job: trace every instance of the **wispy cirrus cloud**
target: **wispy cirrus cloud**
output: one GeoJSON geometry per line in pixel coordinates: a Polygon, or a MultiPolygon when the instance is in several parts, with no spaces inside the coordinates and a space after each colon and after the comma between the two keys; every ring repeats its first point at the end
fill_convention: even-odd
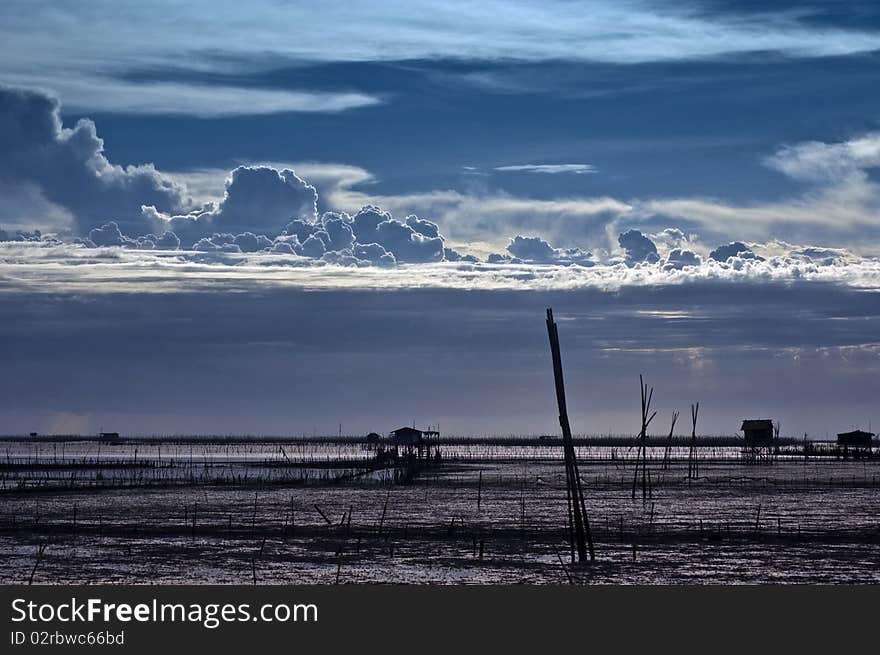
{"type": "Polygon", "coordinates": [[[66,106],[70,111],[154,115],[184,115],[202,118],[218,118],[245,115],[260,115],[288,112],[333,113],[381,104],[382,99],[375,95],[357,92],[338,92],[260,88],[222,85],[164,82],[135,83],[106,76],[61,75],[31,76],[18,74],[3,76],[3,81],[33,88],[49,89],[64,100],[66,106]]]}
{"type": "Polygon", "coordinates": [[[526,164],[499,166],[494,168],[494,171],[507,172],[539,173],[544,174],[560,174],[564,173],[583,174],[596,173],[597,169],[593,165],[581,163],[565,163],[563,164],[526,164]]]}
{"type": "Polygon", "coordinates": [[[794,179],[810,182],[829,184],[837,183],[853,176],[864,178],[864,171],[880,166],[880,133],[869,133],[842,142],[832,143],[813,141],[784,146],[771,156],[764,159],[767,165],[794,179]]]}
{"type": "MultiPolygon", "coordinates": [[[[212,54],[222,48],[226,54],[281,55],[315,61],[391,60],[442,57],[594,60],[618,63],[708,57],[746,52],[775,51],[797,56],[836,55],[874,50],[880,47],[880,36],[875,31],[813,21],[809,11],[712,12],[710,6],[700,10],[673,2],[647,1],[572,3],[559,0],[544,2],[489,0],[478,5],[460,0],[416,0],[406,3],[378,3],[362,0],[317,8],[306,3],[285,3],[257,0],[244,9],[230,0],[195,0],[183,6],[171,0],[149,0],[135,5],[99,0],[65,11],[49,0],[11,0],[4,3],[3,24],[16,45],[30,38],[32,51],[49,44],[53,33],[66,36],[55,57],[75,55],[79,62],[98,63],[109,46],[127,58],[166,62],[181,52],[212,54]],[[430,26],[423,20],[430,10],[430,26]]],[[[193,62],[205,67],[212,64],[205,55],[193,62]]],[[[44,51],[42,62],[54,55],[44,51]]]]}
{"type": "Polygon", "coordinates": [[[669,2],[648,1],[573,3],[560,0],[541,2],[489,0],[477,4],[460,0],[415,0],[405,3],[352,2],[320,5],[256,0],[243,9],[240,3],[223,0],[196,0],[183,4],[166,0],[122,3],[105,0],[63,5],[47,0],[8,0],[0,5],[0,39],[4,44],[2,73],[7,83],[54,88],[68,104],[80,110],[137,113],[183,113],[204,116],[291,111],[338,111],[374,104],[380,100],[356,89],[342,93],[310,89],[259,89],[245,81],[249,74],[304,62],[348,62],[447,59],[543,61],[566,60],[627,64],[729,57],[758,52],[781,53],[789,57],[820,57],[862,53],[880,50],[880,34],[875,30],[813,19],[809,11],[720,12],[669,2]],[[183,68],[193,72],[231,74],[244,80],[240,85],[178,85],[169,80],[135,81],[126,78],[131,71],[149,69],[158,74],[183,68]]]}
{"type": "Polygon", "coordinates": [[[880,134],[870,133],[841,142],[831,143],[812,141],[783,146],[763,161],[768,167],[806,185],[804,192],[799,195],[774,201],[748,204],[735,204],[716,199],[700,198],[651,199],[636,203],[634,214],[644,216],[659,215],[715,229],[735,224],[744,238],[765,238],[781,230],[790,233],[821,235],[825,239],[835,239],[840,243],[850,243],[862,249],[876,252],[880,233],[877,217],[880,212],[880,185],[870,177],[869,170],[880,167],[880,134]]]}

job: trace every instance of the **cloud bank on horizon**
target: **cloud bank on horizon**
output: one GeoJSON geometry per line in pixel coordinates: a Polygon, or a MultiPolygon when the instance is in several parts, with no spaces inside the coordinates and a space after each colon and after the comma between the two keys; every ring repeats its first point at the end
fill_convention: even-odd
{"type": "MultiPolygon", "coordinates": [[[[307,165],[325,184],[327,199],[337,209],[319,212],[319,190],[291,169],[260,165],[237,166],[227,177],[221,198],[200,203],[194,200],[185,182],[150,165],[120,166],[109,161],[94,123],[82,118],[72,127],[63,126],[59,101],[43,93],[0,87],[0,181],[13,195],[0,203],[0,215],[19,227],[0,231],[0,241],[48,244],[52,253],[72,251],[53,247],[66,242],[84,249],[113,248],[200,253],[197,259],[216,252],[215,264],[242,263],[233,256],[247,253],[264,254],[266,261],[358,267],[453,262],[465,266],[483,261],[495,265],[603,267],[632,282],[625,268],[650,267],[657,281],[672,271],[751,271],[774,269],[796,277],[808,273],[799,266],[836,267],[877,263],[876,256],[813,244],[796,247],[771,238],[748,244],[736,239],[723,243],[705,245],[697,234],[668,226],[650,233],[630,226],[675,217],[690,225],[717,229],[714,215],[739,221],[728,235],[753,234],[756,223],[769,234],[775,225],[790,223],[829,223],[837,230],[850,230],[864,248],[864,231],[876,225],[880,191],[867,172],[880,164],[880,136],[873,134],[836,144],[814,142],[784,146],[766,160],[767,166],[814,187],[787,206],[735,208],[704,200],[620,201],[608,198],[581,198],[560,201],[448,192],[373,198],[356,185],[370,179],[369,173],[355,168],[307,165]],[[410,214],[401,219],[372,201],[399,208],[405,202],[440,213],[438,222],[410,214]],[[42,218],[56,223],[22,226],[27,217],[15,212],[35,198],[36,208],[49,207],[42,218]],[[482,249],[494,242],[504,248],[480,258],[471,252],[474,239],[482,249]],[[535,230],[529,234],[503,234],[511,227],[535,230]],[[441,223],[450,230],[457,247],[441,231],[441,223]],[[596,252],[575,244],[593,242],[596,252]],[[338,208],[356,206],[363,205],[350,213],[338,208]]],[[[535,172],[535,165],[500,167],[535,172]]]]}

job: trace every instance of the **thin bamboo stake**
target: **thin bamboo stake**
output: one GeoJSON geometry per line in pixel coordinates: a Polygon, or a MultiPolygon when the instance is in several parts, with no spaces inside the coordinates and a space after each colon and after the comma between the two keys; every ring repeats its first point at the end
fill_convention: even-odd
{"type": "Polygon", "coordinates": [[[648,493],[647,474],[647,429],[650,423],[656,415],[656,411],[649,415],[653,392],[653,387],[649,392],[647,384],[644,383],[642,375],[640,375],[641,417],[641,426],[632,487],[632,499],[635,499],[639,476],[639,471],[641,467],[642,496],[643,502],[647,500],[648,493]]]}
{"type": "Polygon", "coordinates": [[[679,414],[678,410],[673,411],[670,429],[664,454],[663,463],[663,471],[667,470],[669,466],[671,454],[671,447],[674,430],[679,414]]]}
{"type": "Polygon", "coordinates": [[[696,442],[696,429],[700,405],[699,402],[691,405],[692,423],[692,436],[688,462],[688,481],[695,479],[699,476],[698,465],[698,460],[696,442]]]}

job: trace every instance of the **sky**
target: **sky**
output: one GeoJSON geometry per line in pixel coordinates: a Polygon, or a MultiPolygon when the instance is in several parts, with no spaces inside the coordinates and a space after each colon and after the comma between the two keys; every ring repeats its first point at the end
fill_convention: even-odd
{"type": "Polygon", "coordinates": [[[544,309],[551,305],[558,319],[574,432],[628,434],[638,430],[638,375],[654,386],[660,433],[672,413],[700,400],[704,432],[733,435],[744,417],[780,420],[783,435],[820,437],[880,423],[876,395],[880,358],[880,7],[869,2],[575,1],[249,2],[144,0],[138,3],[8,0],[0,5],[0,351],[0,433],[57,432],[304,434],[384,432],[412,422],[455,434],[532,434],[558,431],[544,309]]]}

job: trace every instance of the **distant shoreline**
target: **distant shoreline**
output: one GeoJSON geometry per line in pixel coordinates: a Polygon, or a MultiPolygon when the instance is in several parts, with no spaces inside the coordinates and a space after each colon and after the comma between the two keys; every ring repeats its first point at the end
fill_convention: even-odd
{"type": "MultiPolygon", "coordinates": [[[[111,444],[146,444],[151,445],[168,443],[201,444],[305,444],[309,443],[353,445],[370,443],[366,436],[343,435],[313,435],[309,436],[277,435],[139,435],[123,436],[113,439],[103,439],[95,435],[0,435],[0,442],[52,443],[84,441],[111,444]]],[[[562,437],[555,435],[490,436],[466,436],[452,435],[430,438],[430,444],[440,446],[461,445],[562,447],[562,437]]],[[[593,435],[573,437],[574,446],[619,447],[638,446],[638,435],[593,435]]],[[[744,445],[743,437],[727,435],[696,436],[695,446],[703,448],[710,447],[736,447],[744,445]]],[[[670,439],[662,435],[649,435],[648,439],[651,446],[689,447],[693,444],[690,436],[675,436],[670,439]]],[[[804,438],[781,437],[773,443],[779,446],[789,446],[804,443],[804,438]]],[[[815,444],[836,443],[835,439],[822,439],[806,438],[808,442],[815,444]]]]}

